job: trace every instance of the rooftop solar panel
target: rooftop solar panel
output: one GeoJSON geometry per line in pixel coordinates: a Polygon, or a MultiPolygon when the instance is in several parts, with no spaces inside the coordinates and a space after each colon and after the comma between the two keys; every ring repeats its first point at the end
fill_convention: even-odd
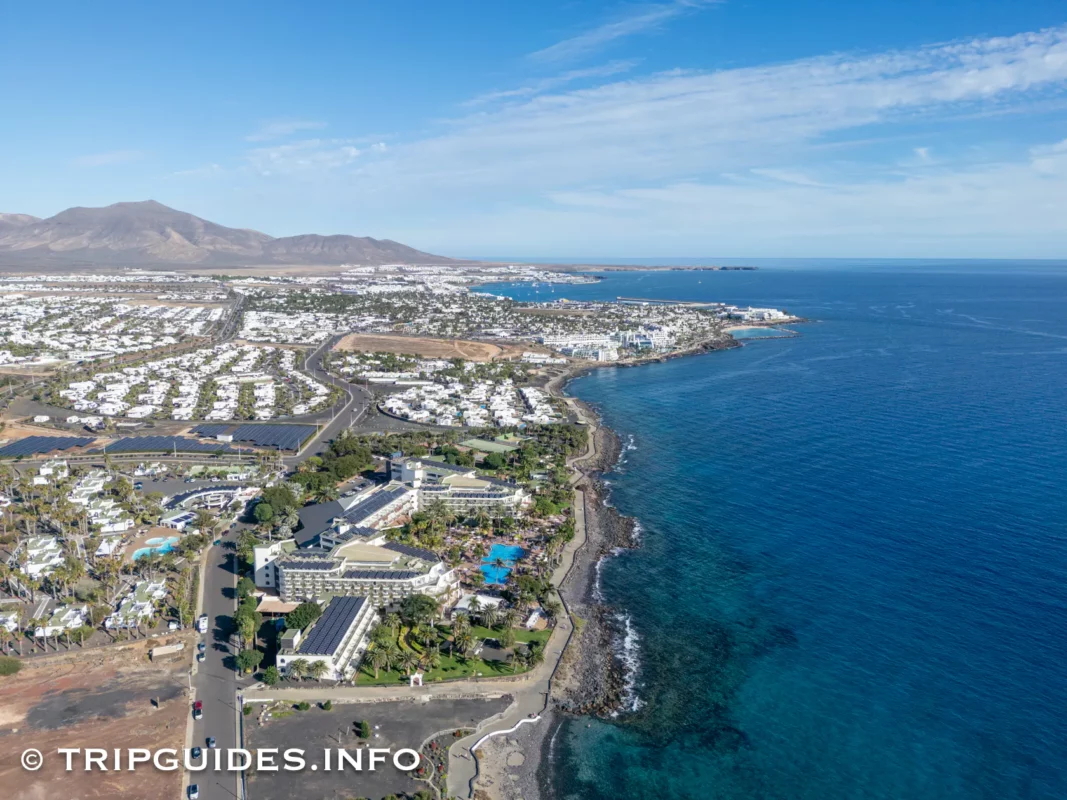
{"type": "Polygon", "coordinates": [[[367,498],[355,504],[345,511],[343,516],[346,520],[355,521],[362,520],[376,513],[407,492],[406,487],[394,487],[390,489],[384,489],[376,492],[367,498]]]}
{"type": "Polygon", "coordinates": [[[301,644],[298,650],[300,654],[319,655],[333,655],[341,644],[353,621],[357,616],[366,601],[363,597],[340,596],[333,599],[301,644]]]}
{"type": "Polygon", "coordinates": [[[75,437],[29,436],[0,448],[0,457],[14,457],[48,453],[49,452],[87,445],[93,442],[93,438],[75,437]]]}
{"type": "Polygon", "coordinates": [[[413,570],[381,570],[349,569],[342,575],[343,579],[384,581],[391,580],[409,580],[424,574],[413,570]]]}

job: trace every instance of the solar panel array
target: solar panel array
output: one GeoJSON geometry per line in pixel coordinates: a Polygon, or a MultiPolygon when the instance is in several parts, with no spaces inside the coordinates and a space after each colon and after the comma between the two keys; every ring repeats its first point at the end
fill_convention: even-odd
{"type": "Polygon", "coordinates": [[[228,422],[221,424],[204,424],[193,427],[192,432],[200,435],[209,437],[227,433],[236,427],[228,422]]]}
{"type": "Polygon", "coordinates": [[[0,448],[0,457],[14,457],[48,453],[57,450],[64,450],[76,447],[88,445],[95,440],[91,438],[77,437],[29,436],[0,448]]]}
{"type": "Polygon", "coordinates": [[[349,569],[341,576],[345,579],[358,580],[386,581],[391,580],[409,580],[419,576],[423,573],[412,570],[379,570],[349,569]]]}
{"type": "Polygon", "coordinates": [[[383,548],[408,556],[428,561],[438,561],[437,556],[432,551],[396,542],[389,542],[383,545],[383,548]]]}
{"type": "Polygon", "coordinates": [[[345,511],[344,518],[348,520],[362,520],[376,513],[387,506],[408,491],[406,487],[398,486],[391,489],[384,489],[357,503],[345,511]]]}
{"type": "Polygon", "coordinates": [[[449,487],[423,486],[422,491],[429,494],[447,494],[457,499],[501,499],[510,498],[511,494],[505,492],[475,491],[466,490],[464,487],[449,487]]]}
{"type": "Polygon", "coordinates": [[[327,557],[314,559],[305,557],[294,557],[282,560],[278,562],[278,566],[283,569],[321,571],[336,568],[339,564],[338,560],[327,557]]]}
{"type": "Polygon", "coordinates": [[[197,426],[192,429],[194,433],[204,436],[214,437],[223,434],[232,436],[235,442],[246,442],[258,447],[270,447],[289,450],[298,450],[303,442],[317,431],[314,425],[290,425],[250,423],[235,426],[228,424],[206,424],[197,426]]]}
{"type": "Polygon", "coordinates": [[[142,436],[122,438],[110,443],[104,448],[104,452],[109,454],[129,452],[186,452],[209,453],[223,452],[232,454],[236,451],[222,443],[205,443],[177,436],[142,436]]]}
{"type": "Polygon", "coordinates": [[[342,642],[352,623],[355,619],[366,601],[363,597],[340,596],[334,598],[299,647],[298,653],[313,655],[333,655],[342,642]]]}

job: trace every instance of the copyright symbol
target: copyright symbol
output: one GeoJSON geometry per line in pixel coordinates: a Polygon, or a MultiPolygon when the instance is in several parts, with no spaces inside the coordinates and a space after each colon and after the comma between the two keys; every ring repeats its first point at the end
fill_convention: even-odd
{"type": "Polygon", "coordinates": [[[40,769],[43,763],[43,756],[40,750],[34,749],[26,749],[21,756],[21,761],[23,768],[29,771],[36,771],[40,769]]]}

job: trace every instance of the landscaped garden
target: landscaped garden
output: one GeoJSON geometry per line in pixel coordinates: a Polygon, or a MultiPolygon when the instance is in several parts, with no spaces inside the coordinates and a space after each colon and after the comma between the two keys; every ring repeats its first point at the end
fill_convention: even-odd
{"type": "Polygon", "coordinates": [[[435,624],[432,617],[436,609],[417,609],[417,601],[406,605],[401,614],[389,614],[375,632],[373,641],[364,659],[356,680],[358,685],[378,685],[408,682],[412,673],[422,672],[424,682],[520,674],[542,663],[544,648],[551,634],[550,630],[532,631],[516,627],[517,613],[486,609],[473,623],[466,615],[458,616],[451,625],[435,624]]]}

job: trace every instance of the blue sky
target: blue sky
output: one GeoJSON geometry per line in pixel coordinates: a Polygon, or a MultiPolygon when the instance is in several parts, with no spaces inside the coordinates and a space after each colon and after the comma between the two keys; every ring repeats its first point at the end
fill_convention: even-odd
{"type": "Polygon", "coordinates": [[[221,223],[280,235],[307,232],[371,235],[450,255],[609,257],[1067,257],[1067,8],[1061,0],[861,3],[842,0],[690,0],[659,2],[394,2],[386,3],[0,3],[0,210],[48,216],[68,207],[150,198],[221,223]]]}

